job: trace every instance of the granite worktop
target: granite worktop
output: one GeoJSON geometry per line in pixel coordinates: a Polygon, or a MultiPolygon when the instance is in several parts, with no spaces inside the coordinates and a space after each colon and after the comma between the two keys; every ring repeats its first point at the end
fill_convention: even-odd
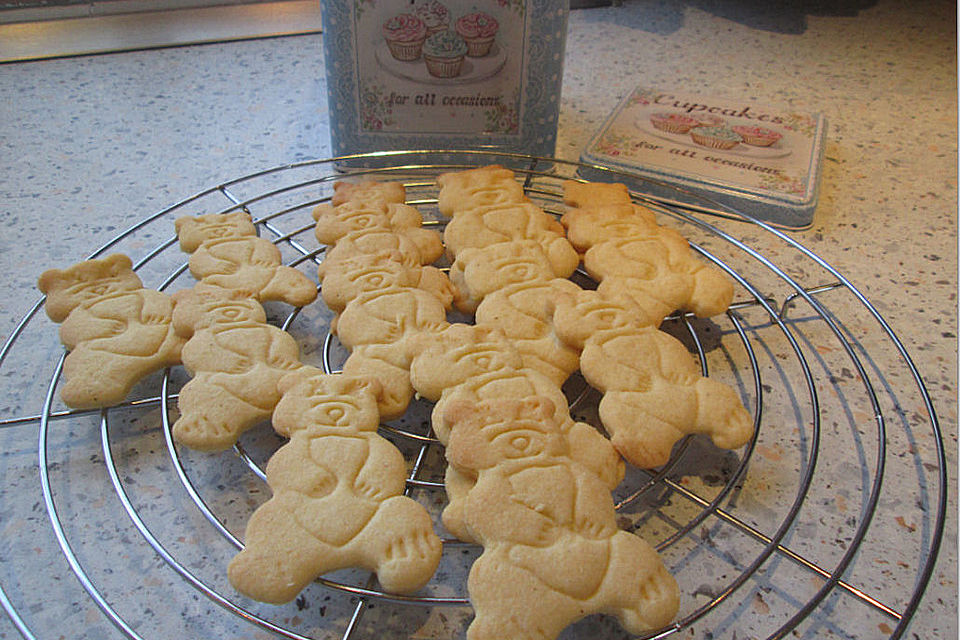
{"type": "MultiPolygon", "coordinates": [[[[820,197],[811,229],[787,233],[849,279],[877,309],[909,354],[931,397],[934,419],[893,342],[853,296],[828,291],[822,297],[844,333],[885,398],[887,441],[883,490],[872,503],[880,446],[862,434],[876,428],[872,407],[845,405],[843,381],[859,375],[840,365],[818,400],[837,401],[850,450],[820,462],[800,516],[783,545],[832,572],[844,554],[804,544],[807,538],[836,540],[841,551],[865,515],[874,522],[837,588],[813,608],[793,633],[803,638],[957,638],[957,457],[957,88],[955,4],[878,2],[790,3],[794,8],[758,8],[747,2],[626,2],[621,6],[576,10],[570,15],[556,156],[577,161],[583,148],[624,96],[638,85],[682,87],[686,92],[731,96],[828,116],[820,197]],[[934,423],[941,429],[949,482],[942,547],[915,615],[905,630],[898,627],[937,535],[940,468],[934,423]]],[[[122,637],[73,577],[52,534],[37,473],[37,422],[57,347],[53,325],[40,316],[20,335],[16,326],[39,298],[35,285],[40,270],[76,262],[139,220],[220,183],[267,168],[330,156],[322,35],[307,35],[0,65],[0,217],[6,231],[0,244],[6,276],[0,282],[1,335],[18,337],[0,372],[0,477],[0,584],[27,629],[42,638],[122,637]]],[[[214,637],[206,625],[223,637],[276,638],[268,628],[210,622],[225,612],[168,569],[116,510],[110,475],[102,468],[97,415],[51,434],[50,457],[61,500],[77,500],[62,516],[69,537],[89,541],[77,552],[106,598],[143,637],[214,637]]],[[[765,617],[782,624],[803,609],[811,591],[784,582],[820,589],[825,577],[777,550],[747,586],[752,589],[678,631],[676,637],[766,637],[765,617]]],[[[463,637],[467,608],[413,609],[377,602],[354,629],[332,595],[297,603],[277,618],[280,627],[313,629],[303,619],[315,620],[314,637],[380,637],[376,624],[389,626],[396,637],[463,637]]],[[[116,439],[122,477],[138,487],[132,499],[174,546],[201,539],[203,523],[185,505],[155,514],[152,505],[187,500],[180,493],[171,498],[163,480],[164,442],[138,415],[129,415],[116,439]]],[[[774,435],[759,444],[737,506],[756,529],[771,535],[777,527],[778,469],[811,464],[791,459],[774,435]]],[[[810,256],[797,256],[789,242],[738,222],[723,229],[780,263],[809,288],[832,283],[833,274],[808,267],[810,256]]],[[[680,581],[692,602],[715,597],[724,572],[703,576],[691,568],[731,535],[708,522],[688,534],[704,540],[670,557],[697,581],[680,581]]],[[[609,619],[589,619],[568,632],[569,637],[623,637],[609,619]]],[[[802,309],[797,318],[800,347],[828,360],[837,349],[804,332],[802,309]]],[[[198,575],[212,575],[205,550],[184,551],[184,564],[198,575]]],[[[228,472],[205,471],[201,481],[222,489],[228,472]]],[[[0,614],[0,638],[18,637],[16,624],[0,614]]],[[[753,559],[723,552],[734,575],[753,559]]],[[[790,346],[760,339],[773,354],[790,346]]],[[[662,516],[652,530],[670,528],[662,516]]]]}

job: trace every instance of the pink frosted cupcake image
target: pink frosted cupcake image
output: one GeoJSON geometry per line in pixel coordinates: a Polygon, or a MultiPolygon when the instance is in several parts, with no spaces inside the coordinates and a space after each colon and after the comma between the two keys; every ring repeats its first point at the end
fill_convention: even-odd
{"type": "Polygon", "coordinates": [[[467,46],[462,37],[452,31],[448,30],[431,35],[423,45],[423,56],[429,73],[435,77],[444,78],[454,78],[460,74],[465,56],[467,52],[467,46]]]}
{"type": "Polygon", "coordinates": [[[427,31],[423,21],[411,14],[400,14],[389,19],[383,24],[382,31],[383,36],[393,57],[398,60],[405,61],[413,61],[420,58],[423,45],[427,37],[427,31]]]}
{"type": "Polygon", "coordinates": [[[446,31],[449,27],[450,17],[449,12],[446,6],[436,0],[425,0],[419,3],[414,11],[414,15],[420,19],[426,27],[428,36],[441,31],[446,31]]]}
{"type": "Polygon", "coordinates": [[[749,145],[767,147],[772,145],[782,138],[782,134],[776,131],[767,128],[756,126],[735,126],[731,129],[741,136],[744,143],[749,145]]]}
{"type": "Polygon", "coordinates": [[[699,125],[698,121],[692,117],[679,113],[664,112],[651,115],[650,120],[654,127],[665,132],[684,134],[690,131],[694,127],[699,125]]]}
{"type": "Polygon", "coordinates": [[[731,149],[739,144],[742,140],[741,136],[731,129],[721,126],[701,126],[691,129],[690,134],[694,142],[700,145],[712,148],[724,150],[731,149]]]}
{"type": "Polygon", "coordinates": [[[473,12],[460,17],[455,24],[456,31],[464,40],[468,47],[466,56],[474,57],[483,57],[489,53],[499,27],[497,20],[488,14],[480,12],[473,12]]]}

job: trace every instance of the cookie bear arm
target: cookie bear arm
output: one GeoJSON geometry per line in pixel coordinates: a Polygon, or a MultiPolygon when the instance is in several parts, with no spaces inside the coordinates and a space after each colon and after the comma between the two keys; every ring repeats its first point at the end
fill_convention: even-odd
{"type": "Polygon", "coordinates": [[[556,532],[556,523],[548,517],[529,508],[512,497],[512,488],[508,480],[499,476],[487,474],[481,477],[477,483],[470,491],[466,499],[467,526],[473,536],[478,540],[505,541],[533,546],[546,546],[552,542],[556,532]]]}
{"type": "Polygon", "coordinates": [[[405,488],[406,466],[403,456],[391,443],[376,435],[372,435],[369,440],[369,451],[367,459],[354,481],[354,490],[359,494],[374,500],[381,501],[388,497],[402,494],[405,488]]]}

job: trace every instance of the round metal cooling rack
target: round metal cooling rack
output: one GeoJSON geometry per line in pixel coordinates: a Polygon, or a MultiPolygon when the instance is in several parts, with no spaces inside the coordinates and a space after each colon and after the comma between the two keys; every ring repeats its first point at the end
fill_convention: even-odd
{"type": "MultiPolygon", "coordinates": [[[[736,283],[737,299],[725,316],[705,321],[678,313],[662,327],[686,343],[706,374],[737,387],[756,420],[756,437],[740,451],[720,451],[698,436],[680,442],[667,466],[653,471],[630,470],[615,495],[620,525],[654,543],[681,586],[682,605],[675,624],[650,635],[657,638],[902,637],[916,610],[933,570],[944,527],[946,476],[941,432],[929,395],[906,349],[870,302],[836,270],[784,233],[738,214],[710,215],[648,201],[637,191],[633,197],[656,211],[661,223],[681,231],[701,257],[726,272],[736,283]]],[[[56,398],[64,353],[39,301],[24,317],[0,352],[6,414],[1,426],[4,488],[0,542],[0,600],[14,628],[27,638],[70,637],[425,638],[461,637],[472,616],[464,583],[478,548],[446,538],[441,566],[430,585],[414,596],[385,595],[372,575],[344,570],[318,580],[289,605],[272,606],[250,601],[233,592],[225,577],[227,562],[241,548],[243,527],[255,507],[269,497],[262,468],[282,441],[268,427],[248,432],[232,453],[200,454],[176,446],[170,436],[178,390],[187,377],[179,366],[142,382],[125,404],[100,411],[70,411],[56,398]]],[[[493,163],[514,168],[532,200],[557,216],[563,211],[561,182],[588,168],[593,179],[644,184],[638,177],[560,160],[491,152],[409,151],[304,162],[258,172],[198,193],[143,220],[88,256],[127,252],[146,285],[170,292],[194,284],[173,234],[175,217],[245,209],[281,250],[287,263],[313,277],[325,249],[314,240],[311,209],[331,196],[334,182],[347,174],[405,182],[408,198],[439,229],[434,178],[439,172],[493,163]]],[[[403,451],[410,465],[406,493],[426,506],[438,524],[443,502],[443,452],[429,431],[429,405],[416,400],[406,416],[380,430],[403,451]]],[[[304,362],[335,372],[346,355],[329,332],[330,313],[320,301],[301,310],[267,304],[271,320],[298,338],[304,362]]],[[[566,387],[575,417],[596,424],[596,393],[575,375],[566,387]]],[[[613,619],[593,615],[569,628],[562,637],[621,638],[624,634],[613,619]]]]}

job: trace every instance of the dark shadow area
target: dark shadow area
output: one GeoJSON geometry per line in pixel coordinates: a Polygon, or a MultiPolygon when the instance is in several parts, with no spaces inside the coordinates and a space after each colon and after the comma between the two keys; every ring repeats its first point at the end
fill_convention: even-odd
{"type": "MultiPolygon", "coordinates": [[[[628,16],[617,14],[615,6],[608,11],[577,14],[579,18],[600,21],[614,20],[619,24],[662,35],[666,35],[679,29],[683,23],[684,12],[688,8],[694,8],[755,29],[787,34],[801,34],[807,29],[807,16],[822,16],[853,17],[876,4],[876,0],[773,0],[761,3],[742,0],[688,0],[681,2],[666,0],[624,0],[620,4],[629,4],[631,11],[628,16]]],[[[611,2],[584,0],[575,8],[609,7],[611,2]]]]}

